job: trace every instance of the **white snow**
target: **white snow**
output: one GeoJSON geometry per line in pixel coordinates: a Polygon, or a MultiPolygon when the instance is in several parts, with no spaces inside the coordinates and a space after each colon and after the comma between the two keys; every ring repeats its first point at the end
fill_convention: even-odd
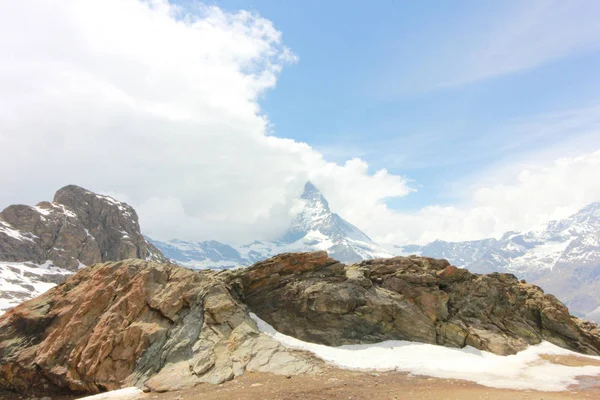
{"type": "Polygon", "coordinates": [[[105,400],[109,399],[114,400],[124,400],[135,399],[139,397],[143,392],[142,390],[136,387],[129,387],[121,389],[90,396],[80,398],[77,400],[105,400]]]}
{"type": "Polygon", "coordinates": [[[56,203],[52,203],[52,206],[56,208],[60,208],[63,214],[64,214],[69,217],[73,218],[77,218],[76,214],[72,211],[62,204],[56,203]]]}
{"type": "Polygon", "coordinates": [[[546,341],[531,347],[515,355],[501,356],[468,347],[460,349],[428,344],[404,341],[388,341],[374,344],[331,347],[302,341],[280,333],[267,323],[251,313],[251,317],[257,324],[260,331],[290,348],[309,351],[325,361],[342,368],[362,370],[393,370],[440,378],[468,380],[483,385],[496,388],[528,389],[548,391],[558,391],[567,390],[569,386],[578,383],[578,378],[585,376],[600,376],[600,367],[594,366],[572,367],[554,364],[541,358],[542,354],[563,355],[571,355],[600,361],[600,357],[585,356],[556,346],[546,341]]]}
{"type": "Polygon", "coordinates": [[[508,265],[505,267],[510,271],[518,272],[525,271],[531,271],[548,269],[552,269],[563,253],[573,238],[569,238],[562,241],[550,241],[537,245],[528,251],[522,256],[514,258],[508,260],[508,265]]]}
{"type": "Polygon", "coordinates": [[[132,217],[131,213],[129,209],[130,207],[124,203],[121,202],[109,196],[103,195],[95,194],[96,197],[105,201],[113,205],[116,205],[123,214],[123,215],[127,217],[132,217]]]}
{"type": "Polygon", "coordinates": [[[12,262],[0,261],[0,314],[4,313],[8,309],[16,306],[24,301],[38,296],[56,285],[51,282],[44,282],[44,275],[63,275],[67,276],[73,273],[67,270],[56,267],[49,261],[39,265],[27,262],[12,262]]]}
{"type": "Polygon", "coordinates": [[[3,233],[15,239],[20,240],[27,240],[33,242],[35,241],[30,237],[26,236],[25,236],[18,230],[14,229],[7,223],[3,221],[0,221],[0,233],[3,233]]]}
{"type": "Polygon", "coordinates": [[[37,206],[32,206],[31,208],[41,214],[45,216],[47,216],[49,215],[51,211],[47,209],[42,208],[37,206]]]}

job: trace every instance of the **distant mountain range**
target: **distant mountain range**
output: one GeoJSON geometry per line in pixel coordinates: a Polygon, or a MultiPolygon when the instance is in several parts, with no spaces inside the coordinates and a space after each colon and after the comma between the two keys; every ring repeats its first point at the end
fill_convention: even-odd
{"type": "Polygon", "coordinates": [[[178,240],[162,241],[146,238],[153,244],[167,257],[180,264],[194,268],[217,268],[221,269],[249,265],[281,253],[320,250],[326,250],[331,257],[346,263],[352,263],[367,259],[390,257],[394,254],[384,249],[373,241],[358,228],[330,210],[329,204],[323,195],[311,182],[306,182],[301,198],[305,202],[302,211],[295,217],[287,231],[274,241],[257,241],[242,245],[227,244],[212,240],[199,242],[178,240]]]}
{"type": "Polygon", "coordinates": [[[598,321],[600,320],[600,276],[600,201],[588,205],[569,217],[561,220],[548,222],[541,230],[525,232],[507,232],[500,239],[490,238],[480,240],[459,242],[449,242],[438,240],[423,246],[396,246],[397,254],[414,254],[447,259],[453,264],[479,273],[502,272],[512,273],[521,279],[525,279],[542,287],[545,291],[553,294],[567,304],[574,314],[598,321]]]}

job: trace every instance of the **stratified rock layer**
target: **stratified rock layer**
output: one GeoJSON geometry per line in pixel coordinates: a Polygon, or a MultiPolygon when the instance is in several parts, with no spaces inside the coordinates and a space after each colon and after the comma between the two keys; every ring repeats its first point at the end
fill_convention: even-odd
{"type": "Polygon", "coordinates": [[[24,303],[0,317],[0,388],[25,392],[94,392],[134,385],[157,391],[180,389],[202,382],[219,383],[250,370],[272,372],[291,375],[319,370],[319,362],[306,353],[288,349],[261,333],[249,313],[254,312],[281,332],[303,340],[331,345],[372,342],[390,339],[402,339],[456,347],[471,346],[503,355],[512,354],[542,340],[588,354],[600,354],[598,326],[571,317],[564,305],[535,286],[519,282],[514,276],[505,274],[478,275],[452,266],[446,261],[422,257],[401,257],[368,261],[348,266],[328,257],[326,252],[283,254],[248,268],[230,271],[194,271],[171,265],[136,260],[99,264],[82,270],[65,282],[37,298],[24,303]]]}

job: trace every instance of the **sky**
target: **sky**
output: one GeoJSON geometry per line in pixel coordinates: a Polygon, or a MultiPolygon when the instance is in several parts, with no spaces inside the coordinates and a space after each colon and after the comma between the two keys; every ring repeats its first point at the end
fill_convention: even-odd
{"type": "Polygon", "coordinates": [[[304,2],[220,0],[210,2],[153,0],[0,0],[0,187],[0,208],[16,203],[34,204],[51,198],[59,187],[73,183],[126,201],[137,209],[143,232],[157,239],[217,240],[236,243],[273,238],[282,232],[301,206],[298,197],[307,179],[322,190],[332,209],[383,245],[425,243],[436,239],[468,240],[501,235],[504,231],[534,229],[550,219],[562,218],[593,201],[600,201],[600,77],[600,3],[590,0],[412,2],[399,0],[304,2]]]}

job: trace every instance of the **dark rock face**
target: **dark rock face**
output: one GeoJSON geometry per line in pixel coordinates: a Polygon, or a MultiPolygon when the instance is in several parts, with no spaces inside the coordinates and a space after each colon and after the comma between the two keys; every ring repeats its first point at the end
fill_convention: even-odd
{"type": "Polygon", "coordinates": [[[151,259],[158,261],[164,261],[160,252],[145,240],[141,234],[137,215],[131,206],[106,196],[98,195],[78,186],[70,185],[58,190],[52,203],[42,202],[35,207],[23,205],[13,205],[0,212],[0,260],[11,261],[30,261],[36,263],[42,263],[48,260],[52,261],[56,266],[74,271],[82,264],[89,265],[99,262],[123,260],[129,258],[151,259]]]}
{"type": "Polygon", "coordinates": [[[55,288],[10,310],[0,320],[0,389],[54,392],[76,391],[90,393],[134,385],[158,391],[179,389],[203,382],[220,383],[249,370],[290,374],[319,371],[319,363],[308,354],[288,349],[261,333],[249,313],[253,312],[281,332],[303,340],[330,345],[376,342],[391,339],[409,340],[455,347],[471,346],[503,355],[514,353],[543,340],[587,354],[600,355],[599,326],[570,316],[566,307],[536,286],[520,282],[510,274],[477,275],[452,266],[446,261],[423,257],[402,257],[366,261],[348,266],[328,257],[326,252],[283,254],[244,269],[220,271],[194,271],[172,265],[135,260],[99,264],[83,269],[55,288]]]}
{"type": "Polygon", "coordinates": [[[502,355],[513,354],[543,340],[586,354],[600,354],[600,339],[588,325],[570,315],[567,308],[553,296],[546,294],[537,286],[519,282],[512,274],[477,275],[451,265],[446,261],[423,257],[401,257],[365,261],[348,267],[328,257],[325,252],[303,254],[284,254],[254,265],[246,270],[236,271],[243,287],[243,296],[250,309],[280,332],[308,341],[331,345],[340,345],[396,339],[407,340],[457,347],[468,345],[502,355]]]}

